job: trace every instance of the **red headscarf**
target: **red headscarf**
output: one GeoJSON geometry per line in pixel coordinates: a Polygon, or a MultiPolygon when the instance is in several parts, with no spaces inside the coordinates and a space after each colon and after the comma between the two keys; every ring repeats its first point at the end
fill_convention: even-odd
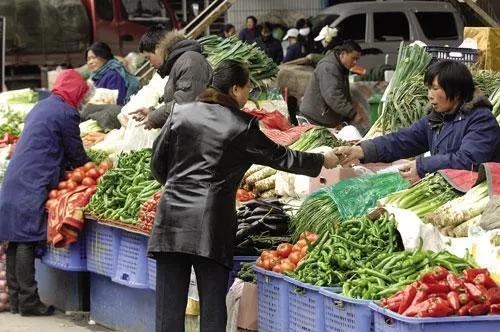
{"type": "Polygon", "coordinates": [[[56,95],[60,97],[68,104],[76,108],[77,108],[83,100],[89,89],[87,83],[79,73],[72,69],[67,70],[63,70],[57,77],[56,81],[52,90],[52,94],[56,95]]]}

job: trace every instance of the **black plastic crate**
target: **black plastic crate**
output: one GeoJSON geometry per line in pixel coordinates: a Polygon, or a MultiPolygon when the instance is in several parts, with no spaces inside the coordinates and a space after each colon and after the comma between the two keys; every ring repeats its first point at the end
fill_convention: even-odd
{"type": "Polygon", "coordinates": [[[471,64],[476,63],[478,59],[479,53],[477,49],[463,48],[452,47],[432,46],[427,46],[426,49],[432,56],[433,62],[441,60],[454,60],[459,61],[466,64],[471,64]]]}

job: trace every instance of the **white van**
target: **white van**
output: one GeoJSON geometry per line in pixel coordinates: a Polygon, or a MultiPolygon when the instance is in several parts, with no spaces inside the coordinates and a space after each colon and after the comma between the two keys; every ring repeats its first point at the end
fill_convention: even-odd
{"type": "Polygon", "coordinates": [[[325,9],[317,16],[312,19],[314,33],[318,34],[321,27],[327,24],[338,29],[338,36],[343,39],[351,39],[357,41],[363,49],[365,55],[359,60],[359,65],[368,68],[383,64],[396,64],[398,50],[401,40],[410,42],[420,40],[431,46],[447,46],[456,47],[463,41],[463,22],[457,10],[450,3],[433,1],[371,1],[347,3],[332,6],[325,9]]]}

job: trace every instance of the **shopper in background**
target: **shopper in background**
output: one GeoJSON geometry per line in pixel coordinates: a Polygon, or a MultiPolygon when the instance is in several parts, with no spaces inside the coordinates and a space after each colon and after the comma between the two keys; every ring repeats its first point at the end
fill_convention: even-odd
{"type": "Polygon", "coordinates": [[[276,144],[260,132],[258,119],[240,110],[247,101],[250,90],[249,70],[236,61],[225,60],[215,69],[212,86],[200,95],[197,102],[175,106],[167,122],[153,146],[153,153],[151,166],[154,177],[165,186],[158,208],[147,251],[157,259],[156,322],[156,331],[183,332],[191,269],[193,265],[196,274],[201,308],[201,331],[226,331],[226,309],[225,298],[229,275],[233,262],[233,248],[236,231],[235,196],[243,175],[252,164],[266,165],[279,170],[317,177],[322,167],[331,168],[339,163],[332,149],[327,149],[324,154],[298,152],[276,144]]]}
{"type": "Polygon", "coordinates": [[[296,24],[295,28],[297,29],[299,33],[298,37],[298,41],[302,46],[302,52],[303,56],[304,56],[310,53],[312,47],[311,42],[312,44],[312,38],[309,38],[309,37],[311,30],[311,25],[309,21],[303,18],[297,21],[296,24]]]}
{"type": "Polygon", "coordinates": [[[334,128],[346,122],[356,125],[361,125],[367,123],[367,117],[362,110],[358,112],[355,110],[351,102],[350,90],[348,77],[349,73],[349,69],[355,66],[361,55],[361,48],[355,41],[345,41],[344,43],[335,48],[333,52],[320,60],[315,69],[312,77],[306,89],[300,108],[300,116],[306,118],[310,123],[327,127],[334,128]]]}
{"type": "Polygon", "coordinates": [[[221,35],[224,38],[228,38],[236,34],[236,30],[234,25],[232,24],[225,24],[221,35]]]}
{"type": "Polygon", "coordinates": [[[133,113],[134,119],[143,123],[146,129],[157,128],[161,128],[164,124],[175,102],[176,103],[185,103],[194,101],[197,95],[204,91],[211,81],[212,69],[210,65],[202,54],[202,48],[198,41],[192,40],[187,40],[183,33],[176,31],[168,32],[158,28],[152,28],[142,36],[139,47],[140,51],[146,56],[162,78],[169,76],[165,89],[163,100],[165,104],[157,109],[151,109],[143,108],[133,113]]]}
{"type": "Polygon", "coordinates": [[[43,315],[51,315],[55,308],[45,306],[40,300],[35,279],[35,251],[39,244],[45,244],[47,237],[46,231],[47,217],[45,206],[49,191],[57,186],[67,167],[76,168],[89,161],[82,144],[79,127],[80,117],[77,109],[88,91],[88,87],[82,76],[74,70],[63,70],[57,78],[51,96],[37,103],[27,117],[24,128],[7,169],[0,191],[0,241],[9,241],[7,253],[7,283],[9,290],[10,309],[12,313],[20,312],[22,316],[43,315]]]}
{"type": "Polygon", "coordinates": [[[486,97],[474,96],[474,84],[472,76],[468,68],[458,61],[442,60],[429,67],[424,77],[424,83],[428,88],[428,96],[431,106],[427,111],[427,115],[409,127],[381,137],[361,142],[360,146],[337,148],[336,152],[341,156],[343,165],[349,166],[354,160],[360,160],[365,163],[378,162],[392,162],[396,160],[418,156],[416,160],[401,167],[400,171],[404,177],[412,180],[443,169],[477,170],[481,163],[490,162],[500,162],[500,128],[495,118],[491,113],[492,105],[486,97]],[[429,150],[431,156],[420,156],[429,150]]]}
{"type": "Polygon", "coordinates": [[[315,42],[321,42],[322,50],[322,54],[328,55],[331,53],[335,46],[338,46],[338,42],[335,40],[338,34],[338,29],[336,28],[332,28],[327,25],[326,24],[321,30],[319,34],[314,39],[315,42]]]}
{"type": "Polygon", "coordinates": [[[303,57],[303,47],[301,43],[299,41],[299,30],[295,28],[294,28],[287,30],[287,33],[283,39],[284,40],[288,41],[289,45],[287,48],[286,54],[283,60],[283,64],[284,63],[303,57]]]}
{"type": "Polygon", "coordinates": [[[272,34],[273,26],[268,22],[264,22],[261,29],[260,33],[260,37],[256,40],[257,44],[276,64],[280,64],[283,59],[283,49],[279,40],[275,39],[272,34]]]}
{"type": "Polygon", "coordinates": [[[251,44],[256,41],[256,40],[259,36],[257,25],[257,19],[253,16],[248,16],[246,19],[246,27],[240,31],[239,36],[240,40],[241,40],[250,44],[251,44]]]}
{"type": "Polygon", "coordinates": [[[95,42],[85,51],[85,58],[88,66],[91,72],[91,78],[94,83],[96,88],[104,88],[114,90],[118,90],[117,105],[124,105],[132,95],[136,94],[140,87],[138,79],[133,75],[129,73],[122,63],[115,59],[110,48],[106,43],[100,42],[95,42]]]}

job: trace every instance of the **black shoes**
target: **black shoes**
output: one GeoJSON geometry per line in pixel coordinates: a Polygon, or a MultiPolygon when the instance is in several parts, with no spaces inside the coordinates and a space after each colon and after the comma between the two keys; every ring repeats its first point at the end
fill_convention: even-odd
{"type": "Polygon", "coordinates": [[[49,316],[53,314],[54,312],[54,307],[52,306],[47,306],[41,303],[36,306],[32,308],[25,310],[20,310],[21,317],[22,316],[49,316]]]}
{"type": "Polygon", "coordinates": [[[11,304],[10,309],[10,313],[14,314],[18,314],[19,312],[19,310],[17,306],[12,306],[11,304]]]}

